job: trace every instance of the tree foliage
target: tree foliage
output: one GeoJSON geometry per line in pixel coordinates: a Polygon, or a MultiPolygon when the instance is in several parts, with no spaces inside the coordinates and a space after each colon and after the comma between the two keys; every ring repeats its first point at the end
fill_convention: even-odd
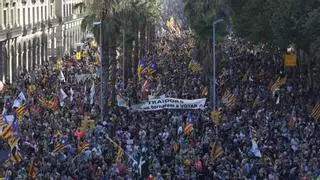
{"type": "Polygon", "coordinates": [[[228,0],[224,2],[232,9],[232,20],[234,31],[237,35],[246,39],[249,41],[263,43],[285,50],[288,46],[292,44],[310,54],[314,54],[319,47],[320,23],[319,24],[320,18],[320,1],[316,0],[310,0],[306,1],[300,0],[270,0],[266,1],[262,0],[228,0]]]}

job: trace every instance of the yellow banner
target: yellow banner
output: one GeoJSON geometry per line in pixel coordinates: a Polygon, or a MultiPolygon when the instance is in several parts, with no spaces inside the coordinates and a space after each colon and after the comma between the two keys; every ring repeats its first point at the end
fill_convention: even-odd
{"type": "Polygon", "coordinates": [[[284,65],[287,67],[296,67],[297,63],[297,55],[295,54],[286,54],[284,60],[284,65]]]}

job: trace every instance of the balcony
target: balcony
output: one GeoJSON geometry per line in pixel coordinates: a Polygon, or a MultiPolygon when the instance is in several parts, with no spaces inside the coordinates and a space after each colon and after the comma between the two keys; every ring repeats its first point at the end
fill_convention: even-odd
{"type": "Polygon", "coordinates": [[[30,24],[23,26],[22,35],[24,36],[28,34],[29,33],[31,33],[29,32],[33,29],[32,28],[30,24]]]}
{"type": "Polygon", "coordinates": [[[22,32],[22,27],[15,26],[15,27],[8,28],[3,30],[0,30],[0,41],[5,41],[3,40],[14,38],[20,36],[22,32]]]}
{"type": "Polygon", "coordinates": [[[39,29],[40,27],[40,23],[34,23],[32,27],[32,33],[36,33],[39,29]]]}
{"type": "Polygon", "coordinates": [[[63,22],[67,22],[72,20],[74,18],[71,16],[65,16],[67,17],[63,17],[62,21],[63,19],[63,22]]]}
{"type": "Polygon", "coordinates": [[[59,24],[58,19],[50,19],[47,21],[48,27],[49,28],[51,28],[59,24]]]}
{"type": "Polygon", "coordinates": [[[46,27],[47,23],[47,21],[42,21],[40,27],[41,25],[41,31],[44,31],[46,27]]]}
{"type": "Polygon", "coordinates": [[[22,33],[22,27],[20,26],[16,26],[9,29],[11,35],[9,36],[13,37],[17,37],[21,35],[22,33]]]}

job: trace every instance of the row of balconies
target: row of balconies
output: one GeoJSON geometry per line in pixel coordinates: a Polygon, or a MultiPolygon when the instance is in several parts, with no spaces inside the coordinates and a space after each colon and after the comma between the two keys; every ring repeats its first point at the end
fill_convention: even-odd
{"type": "Polygon", "coordinates": [[[25,36],[25,35],[34,33],[39,31],[43,31],[47,28],[51,28],[61,23],[71,21],[71,20],[80,18],[82,16],[78,16],[77,18],[70,16],[61,19],[61,18],[50,19],[45,21],[39,22],[32,25],[30,24],[22,26],[13,26],[7,29],[0,30],[0,41],[2,41],[8,39],[9,39],[20,36],[20,35],[25,36]]]}

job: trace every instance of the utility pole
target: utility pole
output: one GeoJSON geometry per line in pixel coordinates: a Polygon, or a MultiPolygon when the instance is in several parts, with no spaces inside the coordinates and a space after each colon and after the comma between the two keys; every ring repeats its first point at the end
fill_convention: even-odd
{"type": "Polygon", "coordinates": [[[216,54],[215,50],[216,42],[216,24],[217,24],[223,21],[223,19],[219,19],[213,22],[213,74],[212,85],[212,89],[211,87],[212,91],[211,93],[212,95],[212,109],[215,110],[216,106],[216,54]]]}
{"type": "Polygon", "coordinates": [[[106,49],[105,44],[106,46],[106,41],[104,35],[105,18],[105,14],[104,9],[101,14],[100,33],[100,52],[101,70],[101,74],[100,72],[101,78],[100,100],[100,104],[101,116],[101,122],[102,122],[107,119],[105,117],[108,111],[108,82],[109,76],[108,67],[109,63],[108,59],[106,55],[106,49]]]}

